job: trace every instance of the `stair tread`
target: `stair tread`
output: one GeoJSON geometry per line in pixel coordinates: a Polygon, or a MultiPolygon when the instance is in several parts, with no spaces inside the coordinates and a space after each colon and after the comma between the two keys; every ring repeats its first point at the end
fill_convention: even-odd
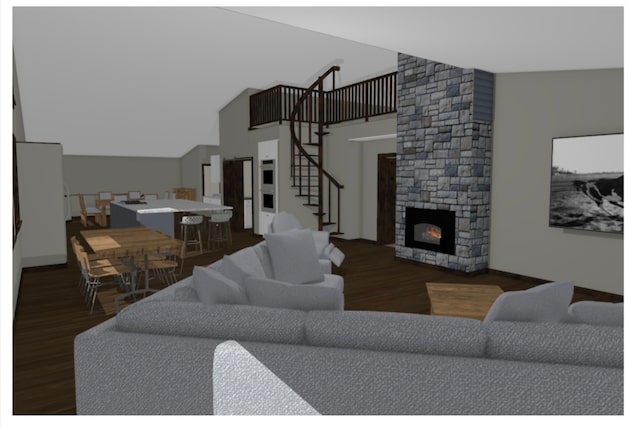
{"type": "Polygon", "coordinates": [[[344,233],[340,231],[332,231],[334,232],[329,232],[330,235],[344,235],[344,233]]]}

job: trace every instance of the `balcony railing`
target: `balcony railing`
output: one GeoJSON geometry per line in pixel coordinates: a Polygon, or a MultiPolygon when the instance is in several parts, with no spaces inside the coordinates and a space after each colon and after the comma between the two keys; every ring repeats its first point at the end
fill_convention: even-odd
{"type": "MultiPolygon", "coordinates": [[[[339,88],[324,92],[324,115],[326,124],[333,124],[358,119],[363,119],[367,120],[371,117],[396,112],[397,108],[397,73],[393,72],[339,88]]],[[[254,94],[250,98],[250,128],[269,123],[276,122],[288,121],[294,105],[304,93],[305,89],[291,86],[279,85],[254,94]]],[[[302,109],[302,122],[317,122],[318,118],[317,106],[321,103],[309,103],[309,108],[302,109]]],[[[318,96],[316,91],[314,96],[318,96]]]]}

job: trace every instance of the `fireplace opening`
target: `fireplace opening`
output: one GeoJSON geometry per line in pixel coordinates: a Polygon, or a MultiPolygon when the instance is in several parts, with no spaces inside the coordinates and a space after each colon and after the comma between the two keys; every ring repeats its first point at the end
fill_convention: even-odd
{"type": "Polygon", "coordinates": [[[455,211],[424,209],[410,207],[406,207],[406,213],[405,246],[415,248],[419,248],[452,255],[455,255],[455,211]]]}

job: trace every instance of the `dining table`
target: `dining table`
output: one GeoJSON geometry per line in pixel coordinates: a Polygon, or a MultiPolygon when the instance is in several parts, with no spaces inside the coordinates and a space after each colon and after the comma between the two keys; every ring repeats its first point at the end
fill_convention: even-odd
{"type": "Polygon", "coordinates": [[[164,253],[180,249],[182,242],[159,231],[142,226],[137,227],[95,229],[91,230],[84,230],[80,232],[88,247],[98,258],[119,258],[129,265],[132,271],[131,282],[131,293],[149,292],[149,282],[148,255],[152,253],[164,253]],[[143,257],[143,268],[145,280],[144,289],[138,289],[136,283],[136,276],[138,269],[134,259],[143,257]]]}

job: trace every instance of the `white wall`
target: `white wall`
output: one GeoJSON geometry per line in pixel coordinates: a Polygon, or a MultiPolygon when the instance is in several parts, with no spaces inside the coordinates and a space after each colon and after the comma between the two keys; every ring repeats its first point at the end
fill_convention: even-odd
{"type": "Polygon", "coordinates": [[[623,70],[609,70],[500,74],[496,75],[491,202],[490,268],[550,280],[573,280],[577,286],[623,295],[623,237],[620,235],[549,228],[551,141],[553,137],[623,132],[623,70]]]}
{"type": "Polygon", "coordinates": [[[210,164],[211,156],[218,153],[219,147],[211,145],[201,145],[195,147],[181,158],[181,187],[194,188],[196,189],[196,199],[200,201],[202,200],[203,190],[203,179],[202,164],[210,164]]]}
{"type": "Polygon", "coordinates": [[[27,267],[67,263],[66,231],[62,166],[62,148],[60,144],[50,143],[17,143],[18,176],[20,199],[20,212],[23,223],[20,233],[22,241],[22,266],[27,267]]]}
{"type": "Polygon", "coordinates": [[[341,237],[347,239],[364,238],[376,241],[377,235],[376,227],[377,215],[377,153],[385,153],[396,152],[396,139],[388,139],[380,141],[354,142],[348,139],[394,134],[397,127],[396,114],[373,118],[368,121],[361,120],[347,122],[327,128],[330,133],[326,138],[325,167],[344,187],[341,192],[341,228],[344,233],[341,237]]]}
{"type": "MultiPolygon", "coordinates": [[[[111,191],[115,193],[125,193],[131,190],[138,190],[143,193],[158,193],[161,199],[164,192],[176,187],[182,187],[181,166],[181,158],[130,157],[88,156],[64,155],[63,160],[63,173],[64,181],[69,187],[72,216],[80,216],[80,211],[77,193],[84,193],[87,206],[93,206],[98,191],[111,191]]],[[[201,170],[198,165],[198,175],[201,170]]]]}

